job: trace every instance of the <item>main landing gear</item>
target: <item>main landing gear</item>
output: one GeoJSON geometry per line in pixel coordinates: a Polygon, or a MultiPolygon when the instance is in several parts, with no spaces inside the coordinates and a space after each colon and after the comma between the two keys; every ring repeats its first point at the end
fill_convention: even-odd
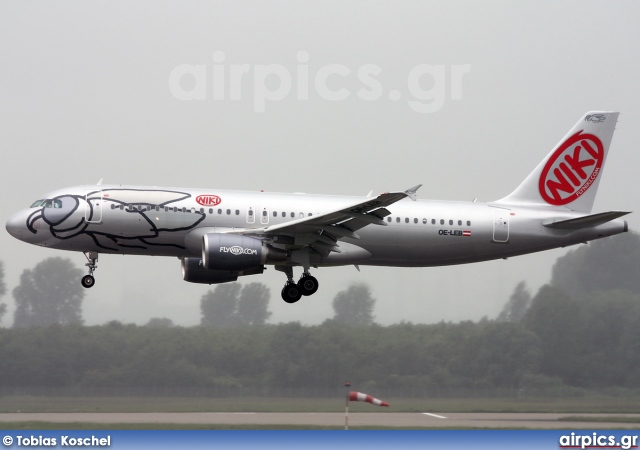
{"type": "Polygon", "coordinates": [[[281,292],[282,299],[288,303],[295,303],[303,296],[309,296],[313,294],[318,290],[319,284],[317,279],[310,275],[308,271],[305,271],[297,283],[293,279],[293,271],[291,266],[276,266],[276,269],[283,272],[287,275],[287,281],[281,292]]]}
{"type": "Polygon", "coordinates": [[[88,267],[89,274],[81,278],[81,283],[84,288],[91,288],[95,283],[95,279],[93,275],[94,271],[97,269],[98,253],[90,251],[91,252],[83,252],[88,262],[84,265],[88,267]]]}

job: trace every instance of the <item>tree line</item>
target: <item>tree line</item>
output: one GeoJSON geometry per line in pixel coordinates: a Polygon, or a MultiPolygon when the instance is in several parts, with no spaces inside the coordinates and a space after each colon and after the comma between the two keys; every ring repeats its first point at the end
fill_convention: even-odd
{"type": "Polygon", "coordinates": [[[145,326],[127,325],[116,322],[90,327],[71,324],[0,329],[0,360],[6,361],[0,374],[0,386],[75,387],[214,387],[258,388],[281,387],[307,388],[330,387],[348,380],[360,386],[376,386],[381,389],[404,386],[426,391],[441,388],[507,388],[527,391],[544,388],[640,388],[640,362],[636,356],[640,347],[640,281],[631,273],[640,263],[640,238],[631,232],[573,250],[555,262],[551,282],[532,296],[524,283],[519,283],[498,319],[475,322],[424,324],[403,323],[385,326],[373,323],[374,300],[366,286],[353,286],[334,298],[335,317],[313,327],[294,323],[267,325],[268,309],[254,307],[268,297],[264,286],[220,285],[202,297],[202,325],[191,327],[174,327],[170,321],[155,318],[145,326]],[[222,306],[215,301],[225,303],[227,322],[212,323],[222,306]],[[343,306],[352,304],[348,314],[340,312],[343,306]],[[218,312],[205,319],[209,307],[218,312]]]}
{"type": "Polygon", "coordinates": [[[347,379],[358,385],[374,385],[380,388],[402,386],[426,389],[472,387],[526,389],[538,387],[568,386],[594,388],[616,386],[640,389],[640,360],[636,357],[640,346],[640,296],[626,291],[602,292],[577,300],[550,286],[544,286],[532,299],[530,307],[520,322],[503,322],[485,319],[479,322],[377,325],[345,325],[332,320],[313,326],[290,323],[274,325],[238,325],[231,327],[200,326],[186,327],[125,325],[118,322],[89,327],[77,325],[0,329],[0,360],[4,361],[0,382],[1,386],[94,387],[218,387],[222,386],[315,388],[335,386],[347,379]]]}

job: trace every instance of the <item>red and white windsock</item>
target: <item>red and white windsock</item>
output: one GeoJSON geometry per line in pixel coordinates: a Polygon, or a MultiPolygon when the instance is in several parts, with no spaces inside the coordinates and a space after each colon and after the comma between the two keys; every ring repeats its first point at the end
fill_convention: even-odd
{"type": "Polygon", "coordinates": [[[358,392],[352,391],[349,394],[349,401],[363,401],[379,406],[389,407],[389,403],[385,402],[366,394],[358,392]]]}

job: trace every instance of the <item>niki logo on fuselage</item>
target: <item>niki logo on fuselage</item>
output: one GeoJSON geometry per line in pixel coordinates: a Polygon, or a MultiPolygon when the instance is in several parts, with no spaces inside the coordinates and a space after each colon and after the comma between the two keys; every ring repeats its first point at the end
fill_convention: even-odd
{"type": "Polygon", "coordinates": [[[543,169],[539,181],[539,191],[543,199],[551,205],[560,206],[570,203],[586,192],[599,175],[604,161],[604,151],[602,143],[597,136],[590,134],[585,134],[581,131],[569,137],[563,144],[562,143],[549,159],[543,169]]]}
{"type": "Polygon", "coordinates": [[[196,198],[196,202],[201,205],[206,206],[215,206],[221,203],[221,201],[222,201],[220,197],[216,195],[198,195],[196,198]]]}

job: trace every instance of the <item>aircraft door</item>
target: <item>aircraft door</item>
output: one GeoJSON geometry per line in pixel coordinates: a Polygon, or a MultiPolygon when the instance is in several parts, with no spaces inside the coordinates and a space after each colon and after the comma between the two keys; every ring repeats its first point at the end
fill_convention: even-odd
{"type": "Polygon", "coordinates": [[[247,223],[253,224],[254,222],[255,224],[255,212],[253,207],[249,207],[247,213],[247,223]]]}
{"type": "Polygon", "coordinates": [[[509,239],[509,210],[497,208],[493,210],[493,242],[498,243],[507,243],[509,239]]]}
{"type": "Polygon", "coordinates": [[[85,197],[85,221],[88,223],[102,223],[103,196],[102,191],[92,191],[90,192],[86,192],[85,197]]]}

